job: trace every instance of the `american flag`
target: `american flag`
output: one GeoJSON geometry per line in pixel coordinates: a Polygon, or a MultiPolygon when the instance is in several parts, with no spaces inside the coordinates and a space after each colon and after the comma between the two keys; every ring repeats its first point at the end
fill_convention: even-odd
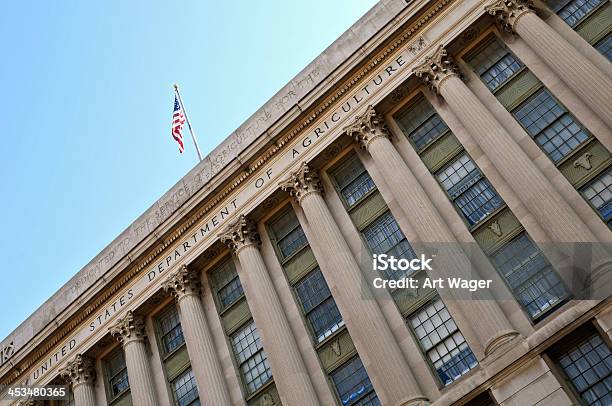
{"type": "Polygon", "coordinates": [[[175,93],[175,98],[173,115],[172,122],[172,136],[177,143],[179,147],[179,152],[183,154],[184,146],[182,133],[183,125],[185,122],[185,116],[182,109],[181,105],[176,94],[175,93]]]}

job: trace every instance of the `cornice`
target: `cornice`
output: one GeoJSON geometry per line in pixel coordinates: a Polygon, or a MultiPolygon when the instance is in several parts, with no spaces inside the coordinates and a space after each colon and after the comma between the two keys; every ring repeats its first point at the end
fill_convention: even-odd
{"type": "MultiPolygon", "coordinates": [[[[49,350],[58,345],[66,336],[110,299],[115,294],[187,231],[214,208],[233,191],[240,186],[266,162],[284,149],[292,139],[304,132],[323,114],[335,106],[338,100],[349,91],[363,82],[364,77],[394,55],[402,45],[422,31],[434,17],[456,0],[438,0],[420,14],[416,21],[414,15],[408,16],[406,26],[396,37],[382,41],[382,50],[372,52],[373,56],[365,61],[343,80],[318,103],[300,114],[304,118],[286,130],[272,146],[266,148],[260,157],[247,166],[241,166],[242,171],[201,207],[195,210],[184,223],[179,225],[164,238],[154,234],[156,238],[148,244],[154,247],[139,261],[130,258],[130,264],[110,284],[106,278],[100,278],[105,288],[100,292],[96,292],[96,299],[77,314],[72,316],[61,328],[51,332],[51,337],[46,337],[34,353],[24,354],[28,358],[14,363],[8,363],[2,369],[12,366],[2,374],[2,383],[9,384],[18,380],[22,371],[28,370],[30,366],[42,358],[49,350]],[[19,371],[9,371],[14,368],[19,368],[19,371]]],[[[204,200],[207,194],[219,187],[206,185],[187,200],[193,201],[204,200]]],[[[157,227],[161,227],[167,223],[172,223],[185,214],[185,210],[179,209],[157,227]]],[[[52,325],[53,330],[60,326],[56,320],[52,325]]],[[[220,179],[223,170],[212,179],[220,179]]],[[[270,136],[265,132],[260,138],[270,136]]],[[[82,297],[91,292],[87,291],[82,294],[82,297]]],[[[138,245],[131,250],[138,249],[138,245]]]]}

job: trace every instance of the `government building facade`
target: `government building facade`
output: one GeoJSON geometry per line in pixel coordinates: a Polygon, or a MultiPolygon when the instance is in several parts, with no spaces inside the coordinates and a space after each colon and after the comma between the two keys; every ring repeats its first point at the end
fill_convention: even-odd
{"type": "Polygon", "coordinates": [[[382,0],[245,122],[0,344],[0,382],[6,393],[0,397],[2,405],[231,405],[284,406],[417,405],[612,405],[612,303],[609,299],[612,271],[612,6],[608,0],[412,0],[382,0]],[[491,281],[481,297],[425,284],[411,288],[379,286],[374,281],[397,281],[408,276],[418,281],[454,278],[491,281]],[[42,387],[67,384],[68,396],[55,400],[8,396],[8,388],[42,387]],[[373,254],[407,259],[432,257],[432,266],[411,270],[373,267],[373,254]]]}

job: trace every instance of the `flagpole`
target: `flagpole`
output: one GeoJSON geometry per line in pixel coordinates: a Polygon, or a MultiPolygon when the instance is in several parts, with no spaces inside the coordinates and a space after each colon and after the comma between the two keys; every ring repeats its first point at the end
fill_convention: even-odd
{"type": "Polygon", "coordinates": [[[179,91],[179,87],[178,84],[174,84],[174,88],[185,117],[192,139],[196,149],[199,160],[200,161],[204,160],[203,159],[197,140],[196,136],[193,130],[189,119],[179,91]]]}

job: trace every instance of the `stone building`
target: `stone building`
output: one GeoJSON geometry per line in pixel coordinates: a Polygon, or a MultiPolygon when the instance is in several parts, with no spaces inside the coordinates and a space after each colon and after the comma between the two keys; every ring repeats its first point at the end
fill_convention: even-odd
{"type": "Polygon", "coordinates": [[[0,344],[0,383],[7,386],[70,384],[69,400],[4,400],[2,404],[105,405],[428,405],[612,405],[612,308],[608,296],[612,211],[612,6],[608,0],[493,1],[467,0],[382,0],[194,168],[0,344]],[[372,282],[378,275],[392,279],[399,274],[371,269],[372,253],[412,259],[434,244],[448,245],[432,270],[416,272],[418,278],[471,274],[494,282],[488,299],[462,299],[433,289],[375,288],[372,282]],[[589,277],[590,297],[576,294],[576,267],[568,266],[575,246],[588,246],[593,271],[589,277]]]}

